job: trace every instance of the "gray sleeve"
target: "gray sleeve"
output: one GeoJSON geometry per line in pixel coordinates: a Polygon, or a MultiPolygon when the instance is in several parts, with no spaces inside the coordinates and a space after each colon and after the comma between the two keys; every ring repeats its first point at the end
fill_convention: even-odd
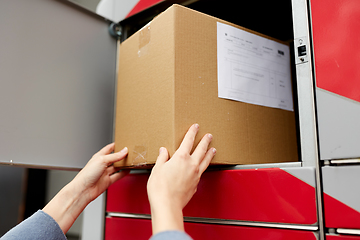
{"type": "Polygon", "coordinates": [[[192,240],[192,239],[189,235],[182,231],[164,231],[152,236],[150,239],[151,240],[187,240],[192,240]]]}
{"type": "Polygon", "coordinates": [[[0,240],[36,240],[67,240],[63,232],[60,227],[54,219],[50,215],[40,210],[13,228],[8,232],[0,238],[0,240]]]}

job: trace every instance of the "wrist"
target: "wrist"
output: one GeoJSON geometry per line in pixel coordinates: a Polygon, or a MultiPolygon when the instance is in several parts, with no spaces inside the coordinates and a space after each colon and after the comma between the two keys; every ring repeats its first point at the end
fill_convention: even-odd
{"type": "Polygon", "coordinates": [[[151,207],[151,212],[152,226],[153,234],[160,233],[158,232],[174,230],[184,231],[183,215],[182,208],[177,206],[176,204],[160,203],[158,201],[158,204],[152,204],[151,207]]]}

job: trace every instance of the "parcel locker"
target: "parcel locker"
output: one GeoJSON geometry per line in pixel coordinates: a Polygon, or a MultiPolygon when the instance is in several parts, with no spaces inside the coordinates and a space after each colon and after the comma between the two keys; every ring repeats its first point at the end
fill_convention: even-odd
{"type": "MultiPolygon", "coordinates": [[[[5,117],[2,121],[2,135],[4,144],[1,159],[2,163],[45,168],[55,168],[78,169],[85,165],[86,161],[101,147],[112,140],[116,76],[116,57],[117,39],[110,36],[108,29],[110,22],[67,2],[45,2],[34,1],[28,5],[16,8],[17,3],[3,3],[2,30],[8,32],[17,27],[16,22],[26,18],[35,27],[29,30],[27,42],[29,47],[18,48],[22,44],[12,44],[20,41],[18,33],[8,35],[7,41],[2,50],[2,55],[9,67],[2,70],[2,79],[6,79],[3,90],[3,103],[2,110],[5,117]],[[30,6],[38,6],[43,10],[41,15],[30,6]],[[21,71],[15,71],[14,66],[27,66],[21,71]],[[14,53],[24,53],[22,58],[14,58],[14,53]],[[14,99],[11,105],[5,104],[7,99],[14,99]],[[15,151],[14,146],[24,151],[15,151]],[[16,11],[15,15],[8,14],[16,11]],[[12,21],[13,25],[6,24],[12,21]]],[[[226,216],[226,214],[233,214],[230,208],[226,211],[221,210],[221,214],[216,213],[196,212],[197,200],[185,210],[192,217],[211,217],[215,219],[223,216],[235,221],[257,221],[261,223],[284,224],[293,223],[305,226],[305,231],[318,231],[315,185],[315,160],[312,148],[309,155],[306,146],[299,147],[303,163],[295,162],[289,165],[266,165],[271,170],[260,170],[260,174],[272,173],[267,178],[280,180],[284,177],[291,179],[298,183],[309,198],[302,198],[310,204],[308,208],[300,201],[295,202],[300,208],[298,217],[292,218],[284,211],[273,218],[269,212],[262,216],[254,216],[250,213],[246,216],[226,216]],[[304,175],[309,175],[311,185],[281,170],[283,166],[289,166],[304,175]],[[301,169],[302,163],[309,168],[301,169]]],[[[195,1],[187,2],[177,1],[196,10],[218,17],[284,41],[290,41],[290,47],[294,37],[294,24],[292,3],[288,1],[280,1],[270,4],[265,1],[262,2],[262,7],[249,1],[243,3],[243,8],[250,9],[258,8],[258,13],[238,16],[231,0],[220,4],[216,1],[195,1]],[[268,21],[257,22],[258,16],[263,16],[268,21]],[[272,16],[273,11],[282,12],[272,16]]],[[[110,30],[121,29],[121,39],[123,40],[139,29],[153,17],[173,3],[169,1],[156,2],[140,1],[133,7],[139,9],[128,13],[118,26],[111,25],[110,30]]],[[[243,171],[247,174],[256,176],[258,172],[250,173],[261,166],[252,166],[250,170],[226,170],[223,179],[233,185],[232,189],[236,188],[236,182],[231,183],[229,171],[235,173],[243,171]]],[[[275,199],[279,190],[285,194],[288,188],[280,185],[271,192],[275,199]]],[[[295,103],[294,108],[297,113],[297,83],[293,81],[295,103]]],[[[297,78],[296,66],[293,62],[293,79],[297,78]]],[[[211,182],[204,180],[205,189],[209,189],[211,182]]],[[[281,197],[274,202],[280,210],[281,197]]],[[[224,208],[222,200],[217,203],[220,208],[224,208]]],[[[103,226],[99,226],[99,232],[103,231],[103,226]]],[[[234,205],[238,199],[232,199],[234,205]]],[[[113,213],[108,209],[108,216],[113,213]]],[[[208,176],[216,175],[215,171],[208,176]]],[[[300,0],[298,5],[304,5],[300,0]]],[[[304,143],[312,142],[307,139],[304,143]]],[[[140,201],[147,200],[143,197],[140,201]]],[[[260,199],[261,195],[255,197],[260,199]]]]}
{"type": "MultiPolygon", "coordinates": [[[[0,77],[2,81],[0,91],[2,117],[0,121],[0,162],[4,164],[46,168],[81,169],[94,153],[113,139],[117,54],[118,44],[140,29],[158,14],[174,3],[180,4],[284,41],[288,41],[291,47],[292,82],[297,129],[297,141],[299,153],[299,162],[265,165],[235,166],[225,170],[213,169],[205,174],[199,186],[200,191],[183,211],[192,222],[186,222],[191,236],[198,237],[202,230],[214,224],[215,233],[222,234],[224,229],[230,229],[235,234],[245,234],[252,227],[279,236],[280,232],[299,233],[305,239],[356,239],[357,231],[352,231],[350,236],[333,234],[334,229],[357,229],[358,213],[355,206],[331,194],[328,190],[338,172],[346,168],[356,172],[359,162],[359,100],[357,34],[360,3],[355,0],[329,1],[325,4],[318,0],[245,1],[240,4],[232,1],[166,1],[132,0],[124,1],[119,5],[122,11],[115,21],[99,12],[95,14],[81,7],[80,3],[73,4],[66,1],[43,1],[33,0],[4,2],[0,4],[0,42],[0,77]],[[335,202],[349,212],[344,218],[353,217],[352,225],[326,219],[341,208],[329,210],[328,205],[335,202]],[[213,198],[216,208],[210,209],[211,203],[199,208],[200,203],[211,194],[218,196],[222,190],[229,199],[230,204],[226,205],[226,199],[213,198]],[[235,206],[237,202],[245,206],[258,207],[265,211],[236,211],[235,206]],[[252,202],[236,192],[237,184],[259,202],[252,202]],[[210,188],[216,178],[227,187],[210,188]],[[260,183],[278,182],[267,188],[260,183]],[[292,198],[290,193],[299,194],[299,198],[292,198]],[[21,27],[25,21],[28,27],[21,27]],[[293,188],[285,184],[292,183],[293,188]]],[[[116,226],[125,226],[131,222],[145,223],[147,235],[151,234],[145,184],[149,173],[134,171],[128,178],[111,186],[107,194],[98,199],[96,215],[87,209],[86,220],[83,228],[90,236],[92,231],[110,240],[109,231],[116,235],[116,226]],[[139,197],[129,200],[120,195],[119,189],[139,197]],[[94,218],[100,219],[95,227],[90,224],[94,218]],[[142,189],[134,192],[130,186],[136,186],[142,189]]],[[[346,177],[342,174],[340,188],[351,191],[350,184],[342,181],[346,177]]],[[[350,194],[351,201],[356,201],[357,197],[350,194]]]]}

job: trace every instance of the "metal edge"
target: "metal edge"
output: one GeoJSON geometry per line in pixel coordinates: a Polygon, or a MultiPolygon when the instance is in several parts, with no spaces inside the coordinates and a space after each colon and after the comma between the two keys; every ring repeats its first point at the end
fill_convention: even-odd
{"type": "Polygon", "coordinates": [[[313,41],[312,26],[311,5],[310,0],[292,0],[294,24],[294,39],[306,36],[308,42],[310,46],[309,57],[309,62],[296,65],[297,75],[299,113],[301,152],[303,166],[308,166],[315,167],[316,176],[316,199],[317,213],[319,228],[319,240],[325,240],[325,230],[323,205],[322,190],[321,168],[321,164],[319,160],[319,142],[317,130],[318,124],[316,110],[316,84],[314,60],[314,54],[313,41]]]}
{"type": "MultiPolygon", "coordinates": [[[[322,175],[322,164],[320,161],[320,156],[319,141],[318,132],[316,132],[317,138],[317,154],[318,158],[316,162],[316,182],[317,184],[316,189],[318,213],[319,235],[320,240],[324,240],[326,231],[325,225],[324,210],[323,192],[322,175]]],[[[310,35],[309,36],[311,51],[310,61],[313,71],[312,70],[313,86],[314,91],[315,111],[315,117],[316,131],[318,131],[317,111],[316,88],[317,88],[316,83],[316,75],[315,56],[313,32],[312,19],[311,0],[307,0],[308,15],[309,19],[308,18],[309,24],[308,22],[309,31],[310,35]]]]}
{"type": "Polygon", "coordinates": [[[242,165],[226,166],[210,166],[209,170],[215,169],[217,170],[221,169],[222,170],[232,170],[251,169],[270,168],[284,168],[301,167],[303,163],[299,162],[285,162],[283,163],[275,163],[257,164],[242,165]]]}
{"type": "MultiPolygon", "coordinates": [[[[254,227],[270,228],[283,229],[295,230],[312,231],[317,231],[319,226],[315,225],[290,224],[280,223],[253,222],[247,221],[234,220],[218,219],[208,218],[188,217],[184,217],[184,222],[210,224],[239,226],[254,227]]],[[[108,217],[123,218],[142,219],[147,220],[151,220],[151,215],[147,214],[120,213],[108,212],[106,216],[108,217]]]]}
{"type": "MultiPolygon", "coordinates": [[[[222,165],[210,165],[206,171],[209,172],[209,171],[228,170],[238,170],[255,169],[276,168],[282,168],[280,169],[287,168],[295,168],[302,167],[302,163],[300,162],[286,162],[284,163],[275,163],[259,164],[239,165],[226,166],[222,165]]],[[[143,174],[150,173],[152,169],[131,169],[131,174],[143,174]]]]}
{"type": "Polygon", "coordinates": [[[70,168],[65,166],[59,166],[43,165],[39,165],[33,164],[35,165],[30,164],[18,163],[14,163],[12,160],[8,161],[4,161],[0,160],[0,166],[2,165],[9,166],[27,168],[39,169],[52,170],[58,170],[75,171],[79,171],[83,168],[78,168],[74,167],[70,168]]]}

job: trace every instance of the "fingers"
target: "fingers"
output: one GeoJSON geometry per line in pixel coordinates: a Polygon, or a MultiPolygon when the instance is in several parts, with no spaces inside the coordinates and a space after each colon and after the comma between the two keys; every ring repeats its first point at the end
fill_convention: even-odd
{"type": "Polygon", "coordinates": [[[125,158],[128,153],[128,148],[126,147],[119,151],[119,152],[106,155],[102,156],[104,162],[108,165],[110,165],[125,158]]]}
{"type": "MultiPolygon", "coordinates": [[[[216,152],[215,148],[208,150],[209,145],[211,142],[213,138],[212,134],[209,134],[209,133],[204,136],[196,147],[194,151],[191,156],[191,158],[195,161],[196,161],[199,166],[200,173],[202,174],[203,171],[205,171],[216,152]]],[[[178,150],[185,151],[189,154],[194,144],[194,140],[199,129],[199,124],[195,124],[190,127],[190,128],[186,134],[178,150]]]]}
{"type": "Polygon", "coordinates": [[[156,163],[157,163],[161,164],[166,162],[169,158],[168,150],[166,148],[162,147],[159,150],[159,155],[156,161],[156,163]]]}
{"type": "Polygon", "coordinates": [[[196,135],[199,129],[199,125],[197,124],[193,124],[188,131],[185,136],[179,148],[179,150],[184,151],[188,153],[190,153],[191,150],[193,146],[196,135]]]}
{"type": "Polygon", "coordinates": [[[96,156],[101,155],[105,155],[109,154],[113,152],[115,147],[115,143],[111,143],[109,144],[104,147],[93,156],[96,156]]]}
{"type": "Polygon", "coordinates": [[[216,153],[216,149],[214,148],[209,149],[206,153],[205,156],[202,160],[199,166],[199,171],[200,175],[206,170],[214,156],[215,156],[216,153]]]}
{"type": "Polygon", "coordinates": [[[191,157],[200,163],[204,157],[207,151],[208,151],[208,147],[213,138],[214,137],[210,134],[206,134],[201,140],[194,151],[191,157]]]}

